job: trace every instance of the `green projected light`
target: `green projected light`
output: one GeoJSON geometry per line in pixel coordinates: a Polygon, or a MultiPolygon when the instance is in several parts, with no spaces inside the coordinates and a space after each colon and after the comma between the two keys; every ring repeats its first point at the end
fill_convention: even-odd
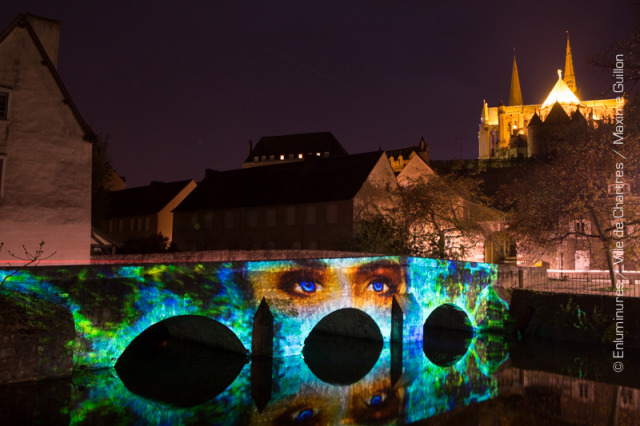
{"type": "MultiPolygon", "coordinates": [[[[331,313],[344,308],[358,309],[368,315],[377,325],[385,341],[390,341],[392,301],[395,297],[403,309],[403,341],[422,341],[422,325],[434,310],[444,304],[454,305],[465,313],[476,331],[501,327],[507,305],[491,288],[497,277],[497,266],[487,264],[401,257],[356,258],[133,266],[96,266],[59,269],[35,268],[21,271],[8,278],[4,287],[5,291],[28,294],[65,307],[72,313],[75,322],[74,363],[92,368],[111,367],[133,340],[151,326],[169,318],[191,315],[206,316],[229,328],[238,338],[248,352],[252,347],[253,319],[261,300],[265,300],[274,319],[273,332],[273,356],[300,355],[306,337],[321,320],[331,313]]],[[[199,330],[182,330],[189,335],[201,334],[199,330]]],[[[12,272],[0,271],[0,280],[12,272]]]]}

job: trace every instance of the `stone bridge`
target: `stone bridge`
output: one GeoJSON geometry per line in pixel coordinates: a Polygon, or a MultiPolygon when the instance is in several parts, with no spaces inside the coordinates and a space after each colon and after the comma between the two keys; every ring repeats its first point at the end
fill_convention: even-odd
{"type": "Polygon", "coordinates": [[[15,295],[28,294],[63,307],[72,314],[77,336],[66,345],[73,348],[74,365],[95,368],[113,366],[128,346],[135,340],[145,339],[159,345],[169,335],[256,356],[282,357],[301,353],[306,339],[313,330],[392,342],[422,341],[425,324],[471,330],[475,332],[501,327],[508,306],[495,292],[497,269],[496,265],[405,257],[361,257],[355,258],[283,260],[72,267],[62,269],[44,268],[25,269],[8,277],[10,271],[0,271],[0,279],[7,277],[4,287],[15,295]]]}

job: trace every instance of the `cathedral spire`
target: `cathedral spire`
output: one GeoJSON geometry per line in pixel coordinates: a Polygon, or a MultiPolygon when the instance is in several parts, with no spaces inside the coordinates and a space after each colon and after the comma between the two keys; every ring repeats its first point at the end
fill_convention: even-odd
{"type": "Polygon", "coordinates": [[[566,53],[564,75],[564,80],[567,85],[576,96],[578,92],[574,71],[571,50],[570,44],[569,31],[566,31],[567,38],[566,53]]]}
{"type": "Polygon", "coordinates": [[[522,96],[519,79],[515,53],[515,47],[514,52],[512,72],[510,92],[509,101],[509,106],[519,105],[523,105],[523,101],[522,96]]]}

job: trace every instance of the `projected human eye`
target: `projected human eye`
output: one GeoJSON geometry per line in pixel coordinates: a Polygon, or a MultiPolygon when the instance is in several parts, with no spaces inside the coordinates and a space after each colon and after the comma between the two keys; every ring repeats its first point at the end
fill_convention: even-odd
{"type": "Polygon", "coordinates": [[[389,278],[385,277],[376,277],[371,279],[366,287],[366,291],[375,293],[379,295],[382,295],[390,292],[395,293],[396,287],[397,287],[389,278]]]}
{"type": "Polygon", "coordinates": [[[324,291],[324,285],[321,280],[323,278],[318,274],[313,272],[301,270],[295,270],[284,273],[279,279],[277,285],[279,289],[294,297],[312,297],[324,291]]]}
{"type": "Polygon", "coordinates": [[[353,276],[353,284],[355,293],[361,297],[372,296],[386,299],[402,292],[404,284],[403,275],[400,264],[392,261],[384,260],[359,265],[353,276]]]}

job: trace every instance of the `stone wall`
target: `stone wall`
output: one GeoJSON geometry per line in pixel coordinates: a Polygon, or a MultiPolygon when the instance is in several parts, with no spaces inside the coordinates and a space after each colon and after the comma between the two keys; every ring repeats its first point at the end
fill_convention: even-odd
{"type": "Polygon", "coordinates": [[[8,383],[49,378],[70,376],[73,368],[72,344],[75,338],[74,321],[70,312],[64,307],[23,293],[5,293],[0,295],[0,383],[8,383]]]}

